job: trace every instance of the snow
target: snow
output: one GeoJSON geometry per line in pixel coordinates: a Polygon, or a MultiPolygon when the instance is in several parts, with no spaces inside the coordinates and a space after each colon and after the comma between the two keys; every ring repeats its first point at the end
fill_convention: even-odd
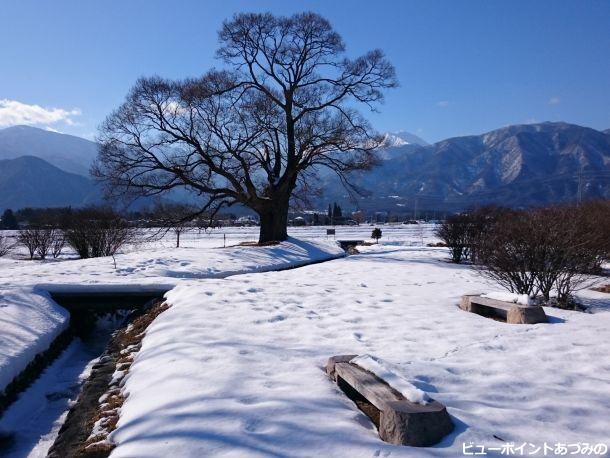
{"type": "MultiPolygon", "coordinates": [[[[22,260],[0,258],[0,284],[11,285],[25,281],[57,290],[58,285],[66,285],[67,289],[74,290],[74,286],[85,285],[113,285],[112,289],[116,289],[116,285],[138,283],[139,289],[160,284],[164,286],[177,284],[178,279],[222,277],[244,273],[287,268],[344,255],[343,251],[331,240],[319,239],[315,240],[299,240],[292,238],[280,244],[262,247],[238,246],[222,247],[222,240],[204,235],[200,238],[177,249],[169,243],[136,246],[132,251],[115,256],[116,262],[116,270],[112,257],[105,257],[82,260],[76,259],[62,261],[34,262],[26,262],[22,260]]],[[[255,231],[249,230],[250,236],[255,231]]]]}
{"type": "MultiPolygon", "coordinates": [[[[0,450],[0,455],[5,458],[42,458],[47,456],[48,450],[53,443],[67,415],[67,410],[72,406],[81,386],[90,374],[91,368],[104,348],[106,338],[90,339],[86,342],[76,338],[67,348],[17,400],[8,408],[0,419],[0,432],[15,434],[13,445],[0,450]]],[[[100,329],[98,333],[107,334],[108,330],[100,329]]]]}
{"type": "Polygon", "coordinates": [[[41,292],[36,292],[26,288],[8,289],[3,284],[0,288],[0,392],[30,363],[37,354],[46,351],[55,338],[67,327],[69,320],[69,315],[66,310],[55,304],[48,295],[41,292]]]}
{"type": "Polygon", "coordinates": [[[415,386],[403,377],[392,370],[389,364],[380,358],[366,354],[353,358],[350,362],[374,374],[378,377],[383,380],[400,393],[408,400],[412,402],[424,405],[428,403],[429,397],[426,393],[415,386]]]}
{"type": "Polygon", "coordinates": [[[527,305],[533,305],[533,300],[526,294],[518,294],[506,292],[491,292],[480,295],[483,297],[497,300],[507,302],[511,302],[516,304],[527,305]]]}
{"type": "Polygon", "coordinates": [[[363,254],[293,270],[185,282],[166,294],[171,307],[152,323],[123,385],[128,396],[111,439],[118,444],[111,457],[156,456],[389,456],[461,456],[463,442],[499,447],[506,441],[541,443],[610,442],[610,347],[607,337],[610,324],[610,304],[604,293],[584,292],[583,299],[597,305],[593,314],[545,308],[551,323],[514,326],[462,311],[457,306],[461,294],[491,290],[493,285],[468,267],[446,262],[447,250],[404,246],[408,243],[362,247],[363,254]],[[447,406],[457,428],[434,448],[394,447],[381,441],[371,423],[326,376],[323,367],[328,357],[339,354],[375,355],[398,376],[447,406]]]}
{"type": "MultiPolygon", "coordinates": [[[[135,247],[116,257],[117,269],[111,258],[73,260],[69,252],[62,261],[26,261],[17,256],[0,259],[0,320],[6,320],[3,310],[13,304],[41,337],[57,332],[67,315],[42,290],[106,289],[165,290],[171,307],[152,322],[131,367],[119,381],[127,397],[111,440],[118,444],[111,457],[212,456],[461,456],[463,442],[499,447],[505,442],[610,442],[610,344],[607,337],[610,324],[610,300],[607,294],[587,290],[578,294],[592,309],[592,314],[545,308],[551,323],[512,326],[458,309],[461,295],[492,291],[498,287],[469,267],[447,262],[448,250],[424,246],[435,241],[431,225],[384,226],[379,245],[359,247],[361,254],[346,258],[323,228],[291,228],[292,240],[272,247],[222,247],[225,234],[230,245],[255,239],[257,228],[229,228],[208,233],[182,235],[183,248],[174,248],[171,239],[135,247]],[[426,394],[446,405],[457,428],[434,448],[397,447],[382,442],[368,418],[328,379],[323,369],[328,357],[340,354],[373,355],[359,360],[410,398],[426,394]],[[335,258],[329,262],[278,272],[269,271],[335,258]]],[[[12,406],[11,422],[31,439],[38,432],[49,446],[53,433],[25,425],[37,398],[28,398],[30,390],[12,406]]],[[[337,227],[337,239],[369,239],[372,226],[337,227]]],[[[0,327],[0,339],[7,339],[17,326],[14,320],[0,327]]],[[[60,374],[60,368],[49,368],[49,374],[60,374]]],[[[57,415],[53,428],[62,423],[57,415]]]]}
{"type": "Polygon", "coordinates": [[[6,259],[0,259],[0,355],[0,390],[4,389],[27,365],[39,353],[47,349],[50,344],[68,325],[69,313],[51,300],[47,292],[76,291],[85,289],[90,292],[109,291],[166,291],[185,278],[221,277],[247,272],[255,272],[299,266],[311,262],[343,256],[344,252],[333,241],[303,241],[291,239],[281,244],[264,247],[238,246],[223,248],[211,248],[207,245],[181,248],[157,247],[116,255],[117,270],[111,258],[41,262],[6,259]]]}

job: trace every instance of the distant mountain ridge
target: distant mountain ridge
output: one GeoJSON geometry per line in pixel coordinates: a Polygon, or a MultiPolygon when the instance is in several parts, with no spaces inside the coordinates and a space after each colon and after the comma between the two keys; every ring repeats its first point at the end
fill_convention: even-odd
{"type": "MultiPolygon", "coordinates": [[[[371,171],[354,173],[351,181],[365,194],[353,203],[340,183],[330,174],[321,174],[320,181],[325,188],[324,195],[316,201],[319,208],[326,208],[328,202],[337,201],[347,208],[408,213],[417,208],[456,210],[489,203],[519,207],[575,200],[580,191],[583,199],[599,197],[610,198],[610,129],[603,132],[569,123],[541,123],[509,126],[482,134],[451,138],[430,145],[418,137],[404,132],[385,134],[385,147],[379,149],[380,165],[371,171]]],[[[25,126],[17,126],[0,130],[0,209],[28,206],[47,206],[84,205],[102,200],[99,186],[89,179],[88,170],[97,153],[98,144],[84,139],[25,126]]],[[[176,192],[168,199],[175,200],[194,199],[185,192],[176,192]]]]}
{"type": "MultiPolygon", "coordinates": [[[[566,123],[540,123],[505,127],[484,134],[452,138],[426,146],[408,146],[391,147],[382,152],[382,165],[369,172],[360,172],[354,175],[352,181],[367,195],[357,200],[357,206],[367,209],[381,209],[404,213],[416,207],[459,209],[490,203],[516,207],[547,204],[555,202],[575,201],[579,187],[583,198],[610,198],[610,136],[593,129],[566,123]]],[[[331,179],[326,185],[327,191],[324,200],[346,201],[346,193],[331,179]]]]}
{"type": "Polygon", "coordinates": [[[15,209],[26,207],[50,207],[79,206],[90,204],[99,203],[101,199],[99,190],[92,180],[80,175],[67,172],[60,169],[38,157],[28,156],[24,156],[14,159],[0,160],[0,209],[10,208],[15,209]]]}
{"type": "Polygon", "coordinates": [[[34,156],[40,158],[57,167],[67,172],[74,173],[88,177],[90,167],[98,152],[98,144],[80,137],[48,131],[33,127],[20,125],[6,128],[0,130],[0,159],[13,159],[23,156],[34,156]]]}

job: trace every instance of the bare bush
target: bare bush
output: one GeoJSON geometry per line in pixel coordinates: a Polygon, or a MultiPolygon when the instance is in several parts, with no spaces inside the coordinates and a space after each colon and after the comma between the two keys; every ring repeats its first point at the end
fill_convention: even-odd
{"type": "Polygon", "coordinates": [[[7,255],[11,250],[13,246],[13,244],[10,240],[8,236],[0,235],[0,257],[7,255]]]}
{"type": "Polygon", "coordinates": [[[479,241],[477,245],[477,258],[480,272],[492,279],[511,292],[533,296],[538,293],[537,273],[534,267],[536,250],[539,240],[539,221],[526,212],[514,212],[507,217],[497,220],[479,241]]]}
{"type": "Polygon", "coordinates": [[[460,263],[467,258],[468,250],[468,244],[469,236],[468,232],[469,217],[464,214],[456,214],[448,217],[436,230],[436,236],[440,238],[444,243],[449,248],[452,262],[456,263],[460,263]]]}
{"type": "Polygon", "coordinates": [[[53,258],[56,259],[59,257],[64,247],[66,242],[65,235],[62,230],[57,229],[54,236],[51,247],[51,253],[53,258]]]}
{"type": "Polygon", "coordinates": [[[37,255],[40,259],[46,259],[50,253],[55,259],[61,250],[63,236],[60,229],[50,226],[34,226],[19,230],[18,243],[27,248],[31,260],[37,255]]]}
{"type": "Polygon", "coordinates": [[[19,244],[25,247],[28,251],[30,259],[33,259],[36,253],[38,246],[39,242],[39,238],[38,233],[39,229],[35,228],[20,229],[17,239],[19,244]]]}
{"type": "Polygon", "coordinates": [[[119,215],[110,209],[90,208],[71,212],[66,218],[64,232],[66,241],[78,254],[82,258],[112,256],[124,245],[137,241],[139,232],[136,228],[132,227],[119,215]]]}
{"type": "Polygon", "coordinates": [[[36,248],[36,253],[40,259],[44,259],[53,251],[53,247],[60,231],[58,229],[50,227],[46,227],[37,229],[38,237],[38,244],[36,248]]]}
{"type": "Polygon", "coordinates": [[[477,258],[480,264],[480,271],[500,284],[511,292],[533,296],[540,294],[546,303],[570,308],[574,307],[573,293],[595,281],[591,274],[608,255],[609,226],[604,224],[607,220],[608,206],[603,203],[595,206],[585,206],[581,208],[570,206],[559,206],[527,211],[518,211],[505,214],[503,218],[497,218],[489,230],[484,231],[477,245],[477,258]],[[556,295],[556,300],[551,300],[553,291],[556,295]]]}
{"type": "Polygon", "coordinates": [[[460,214],[450,216],[437,228],[436,234],[444,243],[449,248],[452,262],[457,263],[471,259],[475,263],[477,257],[476,253],[478,242],[501,214],[507,211],[494,207],[485,207],[480,209],[460,214]]]}

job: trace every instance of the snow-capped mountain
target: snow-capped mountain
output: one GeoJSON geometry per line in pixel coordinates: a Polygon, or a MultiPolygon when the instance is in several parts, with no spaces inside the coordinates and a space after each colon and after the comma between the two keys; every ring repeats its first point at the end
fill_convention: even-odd
{"type": "Polygon", "coordinates": [[[427,142],[416,135],[405,131],[400,131],[391,133],[389,132],[384,134],[383,145],[387,148],[404,146],[405,145],[412,145],[427,146],[428,144],[427,142]]]}

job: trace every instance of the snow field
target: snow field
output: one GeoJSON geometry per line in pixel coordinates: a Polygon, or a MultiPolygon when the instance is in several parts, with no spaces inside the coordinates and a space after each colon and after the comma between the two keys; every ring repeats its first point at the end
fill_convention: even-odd
{"type": "Polygon", "coordinates": [[[68,326],[69,316],[67,311],[52,301],[46,290],[74,290],[86,288],[90,291],[109,289],[139,290],[161,288],[168,289],[186,278],[222,277],[227,275],[303,265],[309,262],[344,256],[344,252],[334,243],[319,240],[310,242],[292,239],[281,244],[267,247],[193,248],[152,248],[117,255],[117,267],[116,271],[111,258],[41,262],[10,259],[0,259],[0,390],[4,389],[27,365],[38,354],[46,350],[54,339],[68,326]]]}
{"type": "Polygon", "coordinates": [[[499,447],[506,442],[610,442],[610,350],[607,336],[610,323],[609,303],[602,293],[586,292],[587,298],[598,306],[593,314],[545,309],[552,322],[534,325],[509,325],[460,310],[457,306],[461,294],[486,292],[494,288],[468,267],[448,264],[445,250],[382,245],[365,248],[363,254],[295,270],[186,282],[166,294],[172,307],[156,319],[150,327],[123,386],[129,395],[122,409],[118,427],[110,437],[118,444],[111,457],[154,456],[410,456],[461,456],[463,442],[499,447]],[[447,406],[457,429],[434,448],[397,447],[381,442],[369,420],[326,378],[323,367],[329,355],[370,354],[391,364],[393,373],[447,406]]]}

